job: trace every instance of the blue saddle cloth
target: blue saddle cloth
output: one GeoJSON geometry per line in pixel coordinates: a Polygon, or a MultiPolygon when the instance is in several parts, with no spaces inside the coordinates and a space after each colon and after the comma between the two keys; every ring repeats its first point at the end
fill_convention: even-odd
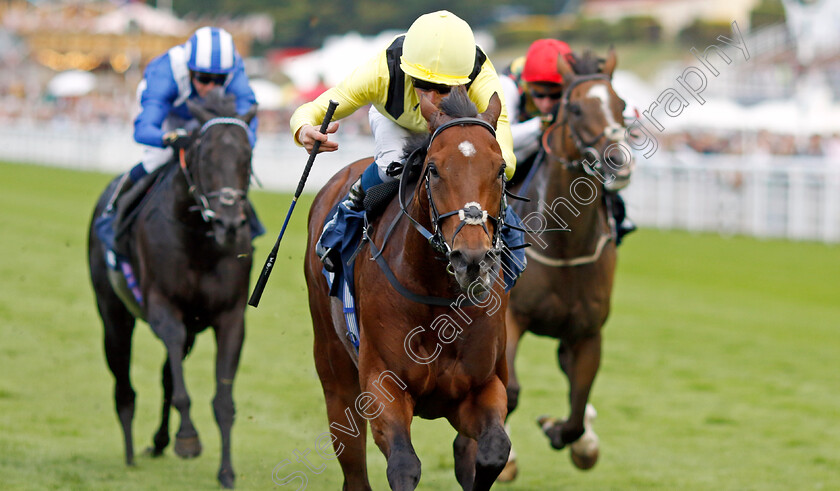
{"type": "MultiPolygon", "coordinates": [[[[341,266],[336,272],[332,273],[322,269],[322,273],[327,280],[330,290],[329,294],[342,301],[348,338],[358,353],[359,345],[359,327],[355,306],[354,269],[355,261],[352,260],[361,240],[365,221],[365,210],[352,210],[343,205],[343,201],[329,214],[325,226],[331,219],[336,221],[336,225],[321,236],[321,245],[326,248],[334,248],[340,252],[341,266]]],[[[502,266],[506,292],[510,290],[527,265],[527,261],[524,251],[525,233],[512,227],[523,228],[522,221],[509,205],[506,210],[505,225],[500,232],[505,245],[502,255],[502,266]]]]}

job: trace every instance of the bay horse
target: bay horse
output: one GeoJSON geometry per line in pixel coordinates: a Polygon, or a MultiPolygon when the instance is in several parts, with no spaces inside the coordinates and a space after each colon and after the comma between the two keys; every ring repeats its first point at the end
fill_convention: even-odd
{"type": "Polygon", "coordinates": [[[347,338],[342,302],[328,296],[329,288],[314,249],[329,210],[339,202],[372,159],[357,161],[336,174],[318,194],[310,211],[305,268],[314,333],[314,358],[325,397],[333,447],[344,474],[344,490],[368,490],[365,419],[369,422],[374,441],[387,459],[387,478],[392,490],[413,490],[420,480],[421,465],[411,443],[410,426],[414,415],[429,419],[445,417],[457,431],[454,446],[456,479],[464,489],[488,490],[507,461],[510,443],[503,426],[506,410],[506,379],[504,315],[507,299],[501,283],[493,280],[499,268],[501,214],[504,188],[504,163],[494,129],[501,111],[500,97],[496,93],[480,115],[463,88],[456,88],[438,106],[422,97],[420,108],[431,130],[404,169],[398,201],[393,199],[367,230],[365,243],[354,261],[359,333],[358,354],[347,338]],[[407,183],[415,160],[420,174],[414,186],[407,183]],[[403,190],[414,188],[414,195],[404,203],[403,190]],[[423,302],[420,297],[439,300],[423,302]]]}
{"type": "MultiPolygon", "coordinates": [[[[134,465],[132,423],[135,407],[135,393],[129,378],[132,336],[136,318],[146,321],[166,347],[166,357],[162,372],[163,402],[160,426],[153,439],[152,456],[160,456],[170,441],[169,420],[171,405],[179,411],[181,418],[174,449],[175,453],[184,458],[197,457],[201,452],[200,440],[190,417],[190,400],[184,382],[182,361],[191,349],[198,333],[212,325],[217,343],[216,368],[216,393],[212,403],[215,417],[221,433],[222,452],[218,480],[225,487],[233,487],[235,477],[231,460],[231,429],[235,413],[232,390],[244,336],[244,317],[253,252],[249,228],[246,218],[247,196],[251,174],[251,149],[248,124],[257,112],[255,105],[244,115],[237,115],[232,96],[224,96],[220,89],[214,89],[206,98],[203,106],[188,99],[188,108],[201,126],[189,148],[181,155],[180,166],[172,162],[164,169],[134,221],[126,253],[135,274],[142,302],[126,297],[126,290],[112,285],[103,247],[91,223],[88,250],[89,268],[99,313],[104,326],[104,345],[108,365],[115,379],[114,394],[116,410],[123,430],[126,465],[134,465]]],[[[93,219],[100,216],[117,183],[115,178],[100,197],[93,213],[93,219]]]]}
{"type": "MultiPolygon", "coordinates": [[[[557,356],[561,369],[568,378],[570,410],[568,418],[560,420],[542,416],[538,422],[554,448],[559,450],[569,444],[572,461],[579,469],[588,469],[596,464],[599,452],[599,440],[592,428],[595,410],[588,400],[601,358],[602,328],[608,317],[616,262],[616,251],[610,207],[611,193],[627,184],[633,157],[623,144],[626,130],[622,113],[626,105],[612,87],[611,78],[617,62],[616,53],[611,49],[606,60],[600,60],[588,53],[572,68],[562,56],[556,61],[565,85],[553,124],[542,134],[542,163],[535,162],[532,174],[512,191],[528,197],[530,201],[513,204],[528,228],[537,229],[528,236],[533,247],[526,249],[530,264],[512,290],[507,315],[507,357],[510,374],[507,390],[509,415],[517,408],[520,389],[514,365],[518,344],[525,331],[560,340],[557,356]],[[539,232],[558,222],[567,233],[539,232]]],[[[510,480],[516,475],[515,459],[511,458],[501,479],[510,480]]]]}

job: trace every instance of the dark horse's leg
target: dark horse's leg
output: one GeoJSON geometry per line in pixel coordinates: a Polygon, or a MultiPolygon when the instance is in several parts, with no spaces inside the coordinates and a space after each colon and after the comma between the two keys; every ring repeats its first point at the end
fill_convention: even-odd
{"type": "Polygon", "coordinates": [[[216,369],[216,394],[213,400],[214,414],[221,434],[222,452],[218,479],[224,488],[233,488],[235,476],[231,460],[231,431],[235,413],[235,408],[232,393],[234,378],[238,367],[244,336],[244,296],[242,305],[220,316],[219,323],[215,330],[217,346],[216,369]]]}
{"type": "Polygon", "coordinates": [[[570,416],[567,420],[544,425],[544,430],[554,448],[560,449],[573,442],[580,448],[572,448],[572,459],[576,466],[582,469],[588,469],[595,465],[598,457],[598,445],[597,438],[591,430],[586,441],[579,441],[586,430],[585,425],[585,418],[587,411],[587,403],[594,380],[600,364],[602,339],[599,331],[597,334],[579,339],[572,343],[561,342],[558,351],[558,361],[569,381],[570,416]]]}
{"type": "Polygon", "coordinates": [[[201,452],[201,444],[196,430],[189,416],[190,400],[184,382],[182,364],[182,358],[188,338],[186,328],[181,319],[181,315],[158,291],[150,290],[148,298],[149,323],[153,331],[165,344],[171,368],[173,385],[172,400],[172,405],[179,411],[181,418],[180,428],[176,434],[175,453],[184,458],[197,457],[201,452]]]}
{"type": "MultiPolygon", "coordinates": [[[[107,269],[101,244],[91,229],[89,240],[89,263],[92,283],[96,296],[97,305],[104,328],[104,347],[108,365],[115,378],[114,394],[115,406],[122,428],[124,436],[125,459],[126,465],[134,465],[132,423],[135,407],[135,394],[130,381],[130,363],[132,338],[135,320],[111,287],[107,274],[107,269]]],[[[100,202],[93,216],[99,216],[103,203],[100,202]]]]}
{"type": "Polygon", "coordinates": [[[503,422],[506,415],[505,388],[501,380],[495,379],[464,401],[458,409],[456,417],[450,421],[459,433],[454,442],[455,468],[456,478],[464,490],[489,490],[507,463],[511,447],[510,441],[503,427],[503,422]]]}
{"type": "MultiPolygon", "coordinates": [[[[173,385],[171,364],[167,354],[162,372],[163,401],[161,415],[161,423],[158,430],[153,437],[153,447],[147,450],[154,457],[162,456],[164,450],[170,442],[169,429],[169,422],[173,389],[173,385]]],[[[188,335],[183,354],[182,359],[186,357],[192,346],[195,340],[195,335],[188,335]]]]}
{"type": "Polygon", "coordinates": [[[122,427],[124,436],[125,460],[127,465],[134,465],[134,452],[133,447],[132,424],[135,408],[135,394],[130,381],[130,365],[132,337],[135,320],[123,306],[120,300],[115,296],[106,301],[99,297],[99,308],[105,327],[104,346],[108,365],[115,378],[114,394],[116,410],[122,427]]]}

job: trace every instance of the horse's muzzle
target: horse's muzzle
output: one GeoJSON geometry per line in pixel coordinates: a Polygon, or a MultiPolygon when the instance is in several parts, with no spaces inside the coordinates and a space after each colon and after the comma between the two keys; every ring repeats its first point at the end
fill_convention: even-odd
{"type": "Polygon", "coordinates": [[[492,283],[491,273],[496,270],[499,260],[497,253],[491,249],[456,249],[449,253],[449,260],[452,272],[463,291],[470,291],[474,294],[483,296],[491,289],[492,283]]]}
{"type": "Polygon", "coordinates": [[[232,246],[236,241],[239,231],[247,225],[247,219],[244,213],[226,214],[219,214],[213,219],[212,223],[213,235],[216,241],[219,246],[232,246]]]}

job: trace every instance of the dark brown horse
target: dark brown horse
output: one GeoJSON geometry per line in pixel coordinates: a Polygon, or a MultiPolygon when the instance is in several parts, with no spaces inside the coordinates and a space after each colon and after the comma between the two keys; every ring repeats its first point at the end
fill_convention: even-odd
{"type": "MultiPolygon", "coordinates": [[[[514,361],[519,341],[525,332],[559,339],[558,361],[569,382],[570,415],[565,419],[540,418],[540,424],[555,450],[570,445],[572,460],[578,468],[587,469],[596,464],[600,443],[590,424],[596,412],[587,401],[600,363],[602,338],[601,329],[608,317],[616,260],[616,252],[609,209],[611,192],[626,184],[632,161],[631,153],[623,145],[625,130],[622,113],[625,105],[612,88],[611,77],[616,64],[616,54],[611,50],[602,67],[596,57],[583,57],[573,70],[561,56],[557,63],[566,86],[554,123],[543,135],[543,162],[519,192],[531,199],[529,203],[517,203],[517,210],[528,228],[539,230],[560,226],[568,230],[565,234],[549,231],[531,234],[528,241],[534,245],[525,251],[529,258],[528,267],[512,291],[507,318],[507,355],[510,377],[507,390],[509,414],[516,409],[520,388],[514,369],[514,361]]],[[[517,471],[512,458],[503,475],[504,480],[512,479],[517,471]]]]}
{"type": "MultiPolygon", "coordinates": [[[[233,487],[234,475],[231,459],[231,429],[234,417],[232,388],[244,336],[244,317],[252,258],[251,236],[246,220],[247,194],[251,172],[251,149],[247,123],[255,116],[255,105],[245,116],[238,116],[230,98],[222,98],[221,91],[210,94],[205,108],[188,100],[189,109],[202,126],[180,165],[169,165],[152,191],[152,199],[140,211],[134,224],[127,253],[142,295],[142,303],[126,297],[124,288],[108,279],[121,280],[107,266],[101,243],[91,226],[89,237],[89,266],[98,308],[104,327],[104,343],[108,365],[115,378],[114,398],[124,437],[126,464],[134,465],[132,427],[136,397],[129,376],[132,336],[136,317],[145,320],[165,345],[167,353],[162,373],[164,393],[161,424],[153,439],[152,455],[160,456],[170,441],[169,424],[170,407],[174,405],[182,417],[176,434],[175,453],[184,458],[195,457],[202,451],[199,437],[190,417],[190,400],[185,387],[181,362],[194,344],[196,334],[212,325],[217,343],[216,370],[216,394],[213,400],[214,415],[221,431],[222,453],[218,479],[224,487],[233,487]]],[[[93,217],[99,217],[117,182],[116,178],[99,198],[93,217]]]]}
{"type": "MultiPolygon", "coordinates": [[[[421,467],[411,443],[410,427],[413,416],[447,419],[458,432],[454,445],[456,478],[464,489],[489,489],[506,463],[510,444],[502,426],[506,413],[506,380],[504,316],[507,300],[499,281],[493,281],[499,269],[498,219],[502,202],[504,162],[493,132],[502,107],[496,94],[485,112],[479,115],[463,89],[455,90],[437,107],[424,97],[420,108],[433,134],[420,149],[418,162],[419,178],[403,212],[399,199],[391,202],[369,232],[370,239],[354,262],[360,337],[358,354],[346,338],[341,302],[328,296],[328,287],[313,249],[329,209],[343,197],[372,159],[355,162],[336,175],[318,194],[310,214],[305,269],[314,328],[314,355],[325,396],[334,448],[344,474],[344,490],[369,490],[365,446],[367,419],[375,441],[387,459],[387,476],[392,490],[411,490],[419,484],[421,467]],[[386,267],[410,295],[435,296],[439,302],[417,302],[402,295],[384,273],[386,267]],[[381,247],[384,266],[370,260],[381,247]],[[383,244],[391,224],[395,224],[387,244],[383,244]],[[433,247],[419,229],[431,236],[433,247]]],[[[409,174],[413,158],[403,175],[409,174]]]]}

